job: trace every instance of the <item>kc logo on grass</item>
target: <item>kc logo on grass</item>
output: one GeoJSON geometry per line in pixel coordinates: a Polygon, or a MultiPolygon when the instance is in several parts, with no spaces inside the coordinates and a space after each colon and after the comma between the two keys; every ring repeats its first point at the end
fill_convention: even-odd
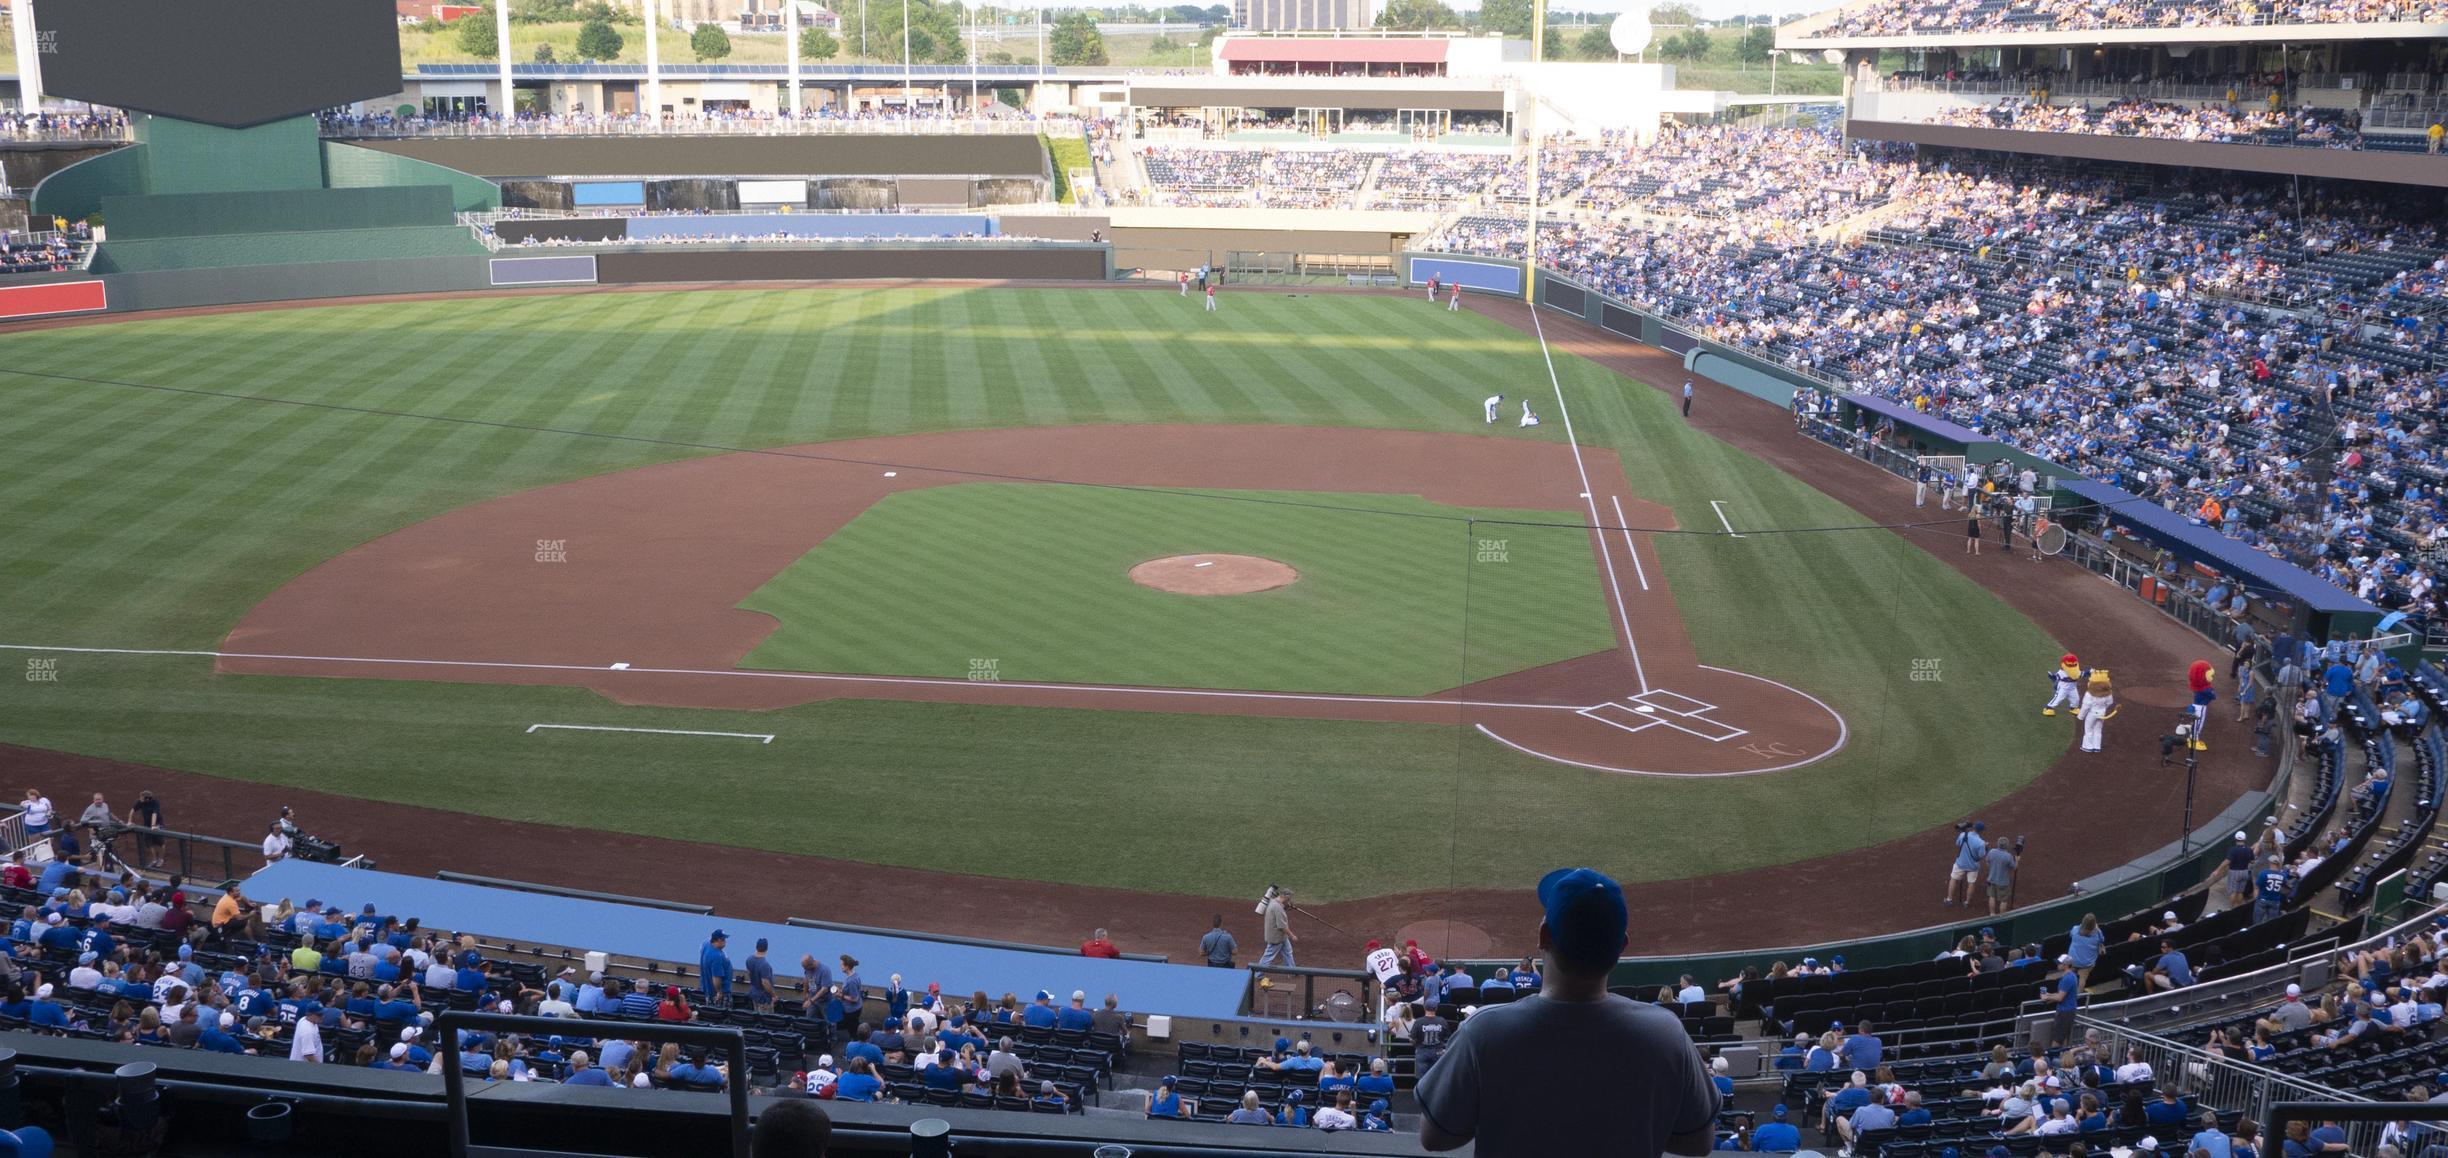
{"type": "Polygon", "coordinates": [[[1937,658],[1917,658],[1912,660],[1909,678],[1912,682],[1941,682],[1943,673],[1941,669],[1941,660],[1937,658]]]}
{"type": "Polygon", "coordinates": [[[1481,563],[1509,563],[1509,553],[1508,540],[1504,539],[1478,538],[1476,542],[1475,561],[1481,563]]]}
{"type": "Polygon", "coordinates": [[[535,544],[534,560],[539,563],[566,563],[568,558],[567,539],[536,539],[535,544]]]}
{"type": "Polygon", "coordinates": [[[999,659],[989,658],[972,658],[969,662],[967,677],[971,682],[999,682],[999,659]]]}
{"type": "Polygon", "coordinates": [[[58,683],[58,659],[54,657],[33,657],[28,659],[26,665],[25,680],[30,683],[58,683]]]}

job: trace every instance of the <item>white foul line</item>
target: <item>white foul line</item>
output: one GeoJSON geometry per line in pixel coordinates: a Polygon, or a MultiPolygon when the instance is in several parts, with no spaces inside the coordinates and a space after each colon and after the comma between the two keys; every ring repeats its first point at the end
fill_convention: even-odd
{"type": "Polygon", "coordinates": [[[1746,537],[1738,532],[1734,532],[1722,507],[1722,502],[1711,499],[1710,503],[1726,532],[1732,537],[1746,537]]]}
{"type": "Polygon", "coordinates": [[[765,734],[649,728],[556,724],[539,723],[531,725],[525,731],[531,735],[543,729],[641,733],[756,739],[765,744],[770,744],[775,738],[773,734],[765,734]]]}
{"type": "Polygon", "coordinates": [[[1617,526],[1621,530],[1627,549],[1627,554],[1631,557],[1641,589],[1645,592],[1651,589],[1633,540],[1618,497],[1610,495],[1610,502],[1615,511],[1617,526]]]}
{"type": "Polygon", "coordinates": [[[1559,417],[1563,420],[1568,445],[1576,465],[1582,488],[1581,495],[1588,507],[1590,523],[1600,548],[1608,581],[1624,636],[1625,645],[1634,665],[1639,691],[1646,692],[1650,686],[1647,682],[1606,537],[1600,527],[1604,524],[1592,496],[1591,486],[1548,345],[1538,313],[1534,308],[1530,314],[1556,399],[1559,417]]]}
{"type": "Polygon", "coordinates": [[[0,643],[0,651],[193,657],[242,660],[576,672],[777,679],[828,682],[946,687],[993,687],[1051,691],[1078,691],[1160,696],[1540,710],[1578,711],[1586,705],[1526,703],[1415,697],[1318,694],[1009,681],[975,681],[967,679],[795,672],[774,670],[657,668],[619,665],[245,653],[203,650],[78,647],[0,643]]]}

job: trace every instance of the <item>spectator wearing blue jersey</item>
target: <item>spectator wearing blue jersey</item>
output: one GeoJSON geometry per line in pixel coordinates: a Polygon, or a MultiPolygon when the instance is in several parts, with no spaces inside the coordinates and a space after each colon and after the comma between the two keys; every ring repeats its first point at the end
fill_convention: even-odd
{"type": "Polygon", "coordinates": [[[2267,859],[2265,866],[2254,875],[2254,924],[2265,923],[2276,918],[2284,908],[2289,888],[2289,880],[2280,857],[2273,855],[2267,859]]]}
{"type": "Polygon", "coordinates": [[[1855,1033],[1843,1039],[1838,1048],[1838,1052],[1846,1066],[1867,1072],[1876,1070],[1883,1057],[1883,1042],[1873,1032],[1872,1023],[1866,1020],[1857,1024],[1855,1033]]]}
{"type": "Polygon", "coordinates": [[[2086,913],[2079,923],[2070,930],[2068,947],[2064,953],[2086,984],[2090,970],[2096,965],[2106,939],[2095,914],[2086,913]]]}
{"type": "Polygon", "coordinates": [[[1060,1022],[1059,1012],[1052,1004],[1054,994],[1042,989],[1036,992],[1034,1002],[1023,1010],[1022,1019],[1025,1025],[1041,1028],[1054,1028],[1060,1022]]]}
{"type": "Polygon", "coordinates": [[[1067,1007],[1057,1011],[1056,1028],[1067,1031],[1086,1032],[1093,1027],[1094,1014],[1085,1007],[1086,996],[1084,991],[1075,990],[1067,1007]]]}
{"type": "Polygon", "coordinates": [[[728,934],[718,929],[712,932],[707,943],[701,947],[699,966],[700,979],[699,988],[702,1001],[712,1005],[718,998],[727,1002],[731,992],[732,964],[725,951],[728,934]]]}
{"type": "Polygon", "coordinates": [[[2162,940],[2160,945],[2161,955],[2146,975],[2148,988],[2153,992],[2182,988],[2194,984],[2195,976],[2184,954],[2176,949],[2172,941],[2162,940]]]}
{"type": "Polygon", "coordinates": [[[1789,1110],[1784,1104],[1777,1104],[1770,1112],[1770,1120],[1753,1131],[1750,1148],[1756,1152],[1790,1152],[1800,1150],[1800,1132],[1789,1120],[1789,1110]]]}

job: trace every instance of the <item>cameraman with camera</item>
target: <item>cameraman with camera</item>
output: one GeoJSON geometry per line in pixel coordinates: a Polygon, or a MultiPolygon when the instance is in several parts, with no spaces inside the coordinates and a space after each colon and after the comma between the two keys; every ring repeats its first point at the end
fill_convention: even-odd
{"type": "Polygon", "coordinates": [[[1265,947],[1257,965],[1263,967],[1277,965],[1295,967],[1294,946],[1296,938],[1289,928],[1287,905],[1293,894],[1291,889],[1270,885],[1263,896],[1257,911],[1262,918],[1265,947]]]}

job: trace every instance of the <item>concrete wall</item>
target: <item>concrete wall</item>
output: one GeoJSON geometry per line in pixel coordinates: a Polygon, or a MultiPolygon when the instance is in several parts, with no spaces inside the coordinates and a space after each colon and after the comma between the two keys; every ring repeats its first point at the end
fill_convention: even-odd
{"type": "Polygon", "coordinates": [[[96,143],[8,142],[0,145],[0,177],[22,195],[28,193],[44,178],[75,163],[125,147],[118,143],[96,143]]]}
{"type": "Polygon", "coordinates": [[[1108,252],[1104,247],[992,248],[952,244],[933,247],[848,247],[817,249],[661,250],[606,252],[598,255],[598,281],[602,284],[749,281],[807,281],[912,278],[1052,280],[1102,281],[1108,277],[1108,252]]]}
{"type": "Polygon", "coordinates": [[[791,177],[825,175],[1038,177],[1044,171],[1045,153],[1037,138],[1024,136],[815,136],[780,136],[433,139],[369,140],[354,142],[362,147],[409,156],[488,178],[537,177],[574,178],[666,176],[791,177]]]}
{"type": "Polygon", "coordinates": [[[1910,142],[1922,145],[2080,158],[2113,163],[2190,167],[2448,188],[2448,161],[2424,154],[2195,142],[2090,134],[2033,132],[1853,119],[1846,122],[1849,137],[1910,142]]]}
{"type": "Polygon", "coordinates": [[[1206,264],[1221,265],[1228,251],[1387,255],[1397,255],[1410,237],[1380,231],[1344,230],[1149,228],[1116,225],[1104,231],[1114,247],[1116,265],[1121,268],[1184,269],[1206,264]]]}
{"type": "Polygon", "coordinates": [[[436,257],[360,262],[328,262],[298,265],[232,267],[111,274],[106,276],[112,312],[349,296],[420,293],[481,289],[490,283],[483,257],[436,257]]]}

